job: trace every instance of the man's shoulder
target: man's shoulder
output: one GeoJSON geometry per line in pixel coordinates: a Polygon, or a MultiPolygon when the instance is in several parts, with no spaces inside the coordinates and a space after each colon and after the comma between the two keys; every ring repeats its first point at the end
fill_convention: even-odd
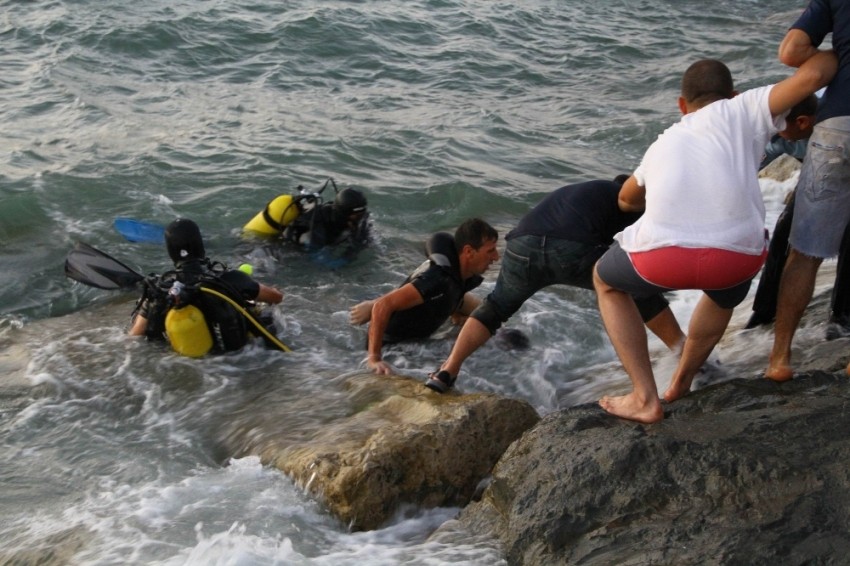
{"type": "Polygon", "coordinates": [[[453,277],[447,268],[439,265],[431,259],[427,259],[410,275],[409,282],[424,296],[441,290],[445,290],[457,284],[456,278],[453,277]]]}
{"type": "Polygon", "coordinates": [[[769,101],[770,92],[774,85],[770,84],[745,90],[732,98],[726,98],[715,101],[695,111],[683,116],[681,120],[666,130],[661,137],[668,137],[695,130],[702,136],[704,131],[709,130],[721,134],[725,132],[731,133],[737,131],[740,123],[752,123],[770,116],[769,101]]]}
{"type": "Polygon", "coordinates": [[[254,282],[253,278],[244,272],[239,270],[228,269],[217,275],[222,279],[228,282],[239,282],[237,283],[254,282]]]}
{"type": "Polygon", "coordinates": [[[252,299],[259,293],[260,285],[254,278],[239,270],[233,270],[227,269],[216,276],[226,284],[227,288],[234,290],[242,297],[252,299]]]}
{"type": "Polygon", "coordinates": [[[815,46],[819,45],[830,31],[843,29],[850,19],[850,3],[845,0],[811,0],[806,8],[790,28],[802,30],[807,33],[815,46]]]}

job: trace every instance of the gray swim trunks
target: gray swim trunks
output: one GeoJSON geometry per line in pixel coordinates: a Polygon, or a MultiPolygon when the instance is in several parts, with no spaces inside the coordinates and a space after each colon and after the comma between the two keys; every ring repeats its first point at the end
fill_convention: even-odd
{"type": "Polygon", "coordinates": [[[850,220],[850,116],[831,118],[817,124],[810,139],[797,187],[796,198],[790,241],[792,247],[805,255],[823,259],[833,257],[838,254],[845,228],[850,220]]]}

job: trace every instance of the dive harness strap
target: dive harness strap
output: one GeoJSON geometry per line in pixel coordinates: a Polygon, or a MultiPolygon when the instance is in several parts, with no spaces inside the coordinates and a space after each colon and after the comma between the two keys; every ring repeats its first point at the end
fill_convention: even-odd
{"type": "Polygon", "coordinates": [[[284,344],[261,324],[254,316],[235,301],[226,295],[201,284],[198,288],[203,292],[213,295],[227,302],[245,317],[260,333],[280,350],[286,352],[291,352],[291,349],[284,344]]]}
{"type": "MultiPolygon", "coordinates": [[[[278,232],[282,232],[285,227],[277,220],[272,217],[269,211],[269,205],[267,205],[262,212],[263,218],[268,225],[272,228],[278,232]]],[[[284,217],[287,210],[295,202],[293,199],[293,203],[285,208],[281,217],[284,217]]]]}
{"type": "Polygon", "coordinates": [[[321,195],[330,183],[333,187],[336,195],[339,190],[333,178],[329,177],[318,191],[311,193],[306,193],[302,184],[295,188],[299,192],[292,197],[292,202],[282,211],[280,220],[273,218],[269,210],[271,203],[270,201],[262,212],[263,218],[271,228],[278,232],[282,233],[286,227],[281,221],[285,218],[287,212],[290,207],[296,206],[300,212],[302,211],[301,200],[311,200],[317,204],[322,204],[322,199],[321,195]]]}

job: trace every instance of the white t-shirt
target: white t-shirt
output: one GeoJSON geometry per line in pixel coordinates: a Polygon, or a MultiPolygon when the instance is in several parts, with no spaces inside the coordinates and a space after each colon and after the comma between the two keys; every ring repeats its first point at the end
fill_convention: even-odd
{"type": "Polygon", "coordinates": [[[758,166],[771,135],[785,127],[784,115],[772,119],[767,98],[773,85],[746,91],[731,99],[719,100],[684,116],[680,121],[664,131],[649,148],[634,174],[639,184],[646,187],[646,210],[639,220],[615,237],[626,252],[646,251],[671,246],[698,248],[716,248],[754,255],[763,252],[765,210],[757,176],[758,166]]]}

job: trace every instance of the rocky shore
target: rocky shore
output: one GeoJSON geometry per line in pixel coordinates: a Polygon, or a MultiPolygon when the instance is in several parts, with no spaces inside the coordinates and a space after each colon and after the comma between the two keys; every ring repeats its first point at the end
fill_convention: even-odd
{"type": "MultiPolygon", "coordinates": [[[[375,529],[405,506],[458,505],[463,511],[432,535],[445,543],[484,537],[501,548],[508,564],[845,564],[850,553],[850,379],[845,372],[850,353],[850,339],[823,340],[835,264],[826,263],[794,344],[795,379],[780,385],[762,377],[773,327],[743,331],[750,304],[740,306],[719,348],[736,354],[697,380],[690,395],[666,406],[664,421],[646,426],[610,416],[593,403],[566,408],[540,418],[526,402],[482,394],[435,394],[405,376],[354,375],[347,381],[353,401],[349,413],[317,438],[287,440],[285,431],[230,430],[223,434],[225,450],[236,457],[253,454],[286,472],[352,529],[375,529]]],[[[784,162],[780,175],[794,174],[794,163],[784,162]]]]}
{"type": "Polygon", "coordinates": [[[268,425],[248,426],[223,434],[225,446],[232,456],[256,455],[291,476],[352,530],[377,528],[404,507],[465,506],[458,517],[433,534],[443,542],[486,536],[502,549],[508,564],[840,564],[850,552],[850,406],[850,380],[844,371],[850,354],[850,339],[823,341],[831,273],[827,267],[795,345],[796,378],[782,385],[761,377],[772,329],[740,330],[749,310],[744,306],[720,346],[760,349],[748,356],[736,356],[702,380],[688,396],[666,406],[664,421],[647,426],[609,416],[593,402],[539,416],[526,402],[487,394],[434,394],[412,378],[355,374],[346,381],[352,405],[347,413],[318,437],[288,440],[283,422],[273,431],[268,425]]]}
{"type": "Polygon", "coordinates": [[[493,471],[492,481],[481,499],[463,510],[457,523],[470,533],[490,532],[499,540],[509,564],[772,564],[845,564],[850,550],[850,445],[846,431],[850,423],[850,385],[842,372],[814,371],[781,385],[762,379],[739,378],[701,390],[669,406],[665,421],[648,427],[605,416],[596,406],[586,405],[548,415],[505,453],[493,471]]]}

